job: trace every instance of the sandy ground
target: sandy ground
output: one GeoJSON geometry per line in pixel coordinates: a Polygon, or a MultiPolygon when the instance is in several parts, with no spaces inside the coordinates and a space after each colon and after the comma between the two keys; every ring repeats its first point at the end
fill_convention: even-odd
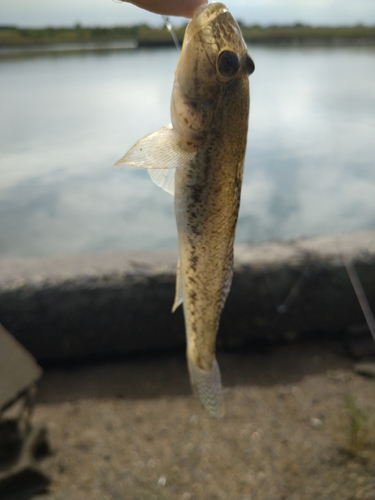
{"type": "Polygon", "coordinates": [[[225,388],[226,415],[218,420],[211,419],[191,394],[183,353],[66,368],[47,369],[41,382],[34,420],[44,422],[48,428],[53,453],[41,463],[52,479],[50,491],[35,498],[46,500],[204,500],[208,499],[255,500],[326,500],[375,500],[375,381],[353,372],[353,360],[346,355],[342,345],[331,340],[278,347],[264,353],[219,353],[218,358],[225,388]]]}

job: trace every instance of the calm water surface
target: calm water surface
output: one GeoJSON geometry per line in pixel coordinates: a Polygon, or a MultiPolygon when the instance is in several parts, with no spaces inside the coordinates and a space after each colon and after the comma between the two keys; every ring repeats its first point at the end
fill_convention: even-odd
{"type": "MultiPolygon", "coordinates": [[[[33,256],[110,251],[139,248],[164,248],[177,246],[172,197],[154,185],[145,171],[130,167],[111,168],[113,164],[139,138],[169,122],[169,100],[178,53],[174,49],[45,55],[0,60],[0,257],[33,256]]],[[[268,48],[254,47],[249,49],[257,67],[251,78],[251,112],[242,200],[236,242],[281,239],[375,227],[375,48],[268,48]]]]}

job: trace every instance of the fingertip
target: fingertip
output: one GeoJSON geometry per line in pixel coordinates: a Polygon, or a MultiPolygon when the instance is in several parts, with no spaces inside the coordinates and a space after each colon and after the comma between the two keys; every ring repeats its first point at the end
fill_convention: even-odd
{"type": "Polygon", "coordinates": [[[208,0],[189,0],[181,2],[183,7],[185,11],[185,14],[183,14],[185,17],[192,18],[194,13],[196,9],[205,4],[208,4],[208,0]]]}

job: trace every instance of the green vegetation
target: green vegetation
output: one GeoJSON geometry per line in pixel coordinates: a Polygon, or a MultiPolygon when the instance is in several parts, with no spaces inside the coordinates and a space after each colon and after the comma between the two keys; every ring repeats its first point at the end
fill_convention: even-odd
{"type": "MultiPolygon", "coordinates": [[[[71,28],[55,28],[51,27],[35,29],[18,28],[8,27],[0,27],[0,46],[31,45],[66,43],[99,42],[124,41],[131,40],[141,41],[170,42],[172,37],[166,28],[152,28],[144,24],[133,26],[119,26],[110,28],[102,27],[84,27],[77,25],[71,28]]],[[[185,27],[176,30],[178,36],[182,38],[185,27]]]]}
{"type": "Polygon", "coordinates": [[[374,445],[374,416],[369,414],[357,400],[350,394],[346,394],[344,398],[345,417],[342,423],[344,432],[346,436],[346,448],[352,457],[361,457],[363,452],[374,445]]]}
{"type": "Polygon", "coordinates": [[[321,41],[330,42],[331,41],[351,43],[350,42],[358,43],[359,40],[375,43],[375,27],[356,26],[336,27],[314,27],[298,23],[292,26],[272,26],[265,28],[255,25],[250,27],[244,26],[241,27],[244,37],[248,42],[261,43],[293,43],[297,42],[304,43],[315,43],[321,41]]]}
{"type": "MultiPolygon", "coordinates": [[[[153,28],[144,24],[132,26],[118,26],[109,28],[103,27],[84,27],[78,24],[71,28],[63,28],[51,27],[34,29],[0,26],[0,46],[22,46],[48,44],[91,42],[105,42],[135,40],[141,45],[168,45],[173,43],[170,33],[165,27],[153,28]]],[[[298,23],[292,26],[274,26],[264,27],[257,25],[247,26],[239,22],[245,39],[251,43],[347,43],[370,43],[375,44],[375,28],[361,25],[345,27],[313,27],[298,23]]],[[[175,29],[178,39],[183,40],[185,26],[175,29]]]]}

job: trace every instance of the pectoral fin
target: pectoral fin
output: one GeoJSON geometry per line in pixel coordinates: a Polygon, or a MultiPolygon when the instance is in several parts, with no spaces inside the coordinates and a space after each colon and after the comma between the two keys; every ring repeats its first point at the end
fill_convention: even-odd
{"type": "Polygon", "coordinates": [[[175,174],[176,168],[165,168],[163,169],[148,169],[148,172],[153,182],[167,192],[173,196],[174,196],[175,186],[175,174]]]}
{"type": "Polygon", "coordinates": [[[141,139],[119,160],[114,164],[117,166],[125,164],[150,169],[165,169],[178,168],[187,163],[193,158],[197,149],[189,148],[187,146],[173,128],[172,125],[167,125],[141,139]]]}
{"type": "Polygon", "coordinates": [[[154,183],[174,196],[174,177],[176,168],[180,168],[189,163],[196,153],[197,146],[192,144],[189,146],[181,138],[170,124],[148,135],[141,139],[119,160],[115,164],[115,166],[124,165],[129,165],[149,169],[150,176],[154,183]]]}
{"type": "Polygon", "coordinates": [[[223,412],[222,389],[221,379],[219,367],[215,358],[210,371],[203,370],[196,365],[188,352],[188,363],[191,382],[202,404],[209,414],[214,417],[219,417],[223,412]]]}

